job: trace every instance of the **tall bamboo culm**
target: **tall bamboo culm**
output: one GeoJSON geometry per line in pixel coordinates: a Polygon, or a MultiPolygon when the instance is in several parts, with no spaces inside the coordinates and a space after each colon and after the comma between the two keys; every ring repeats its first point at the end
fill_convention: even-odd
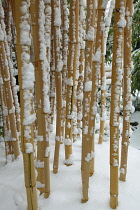
{"type": "Polygon", "coordinates": [[[83,195],[82,202],[86,202],[88,199],[88,195],[89,175],[89,169],[90,161],[92,157],[93,154],[91,150],[91,143],[89,140],[88,130],[89,122],[89,118],[90,102],[91,98],[92,82],[92,54],[93,50],[94,34],[94,26],[95,22],[94,21],[95,13],[95,9],[94,4],[95,4],[94,0],[89,0],[87,3],[87,13],[86,32],[85,41],[86,45],[86,49],[85,54],[86,54],[85,61],[85,70],[84,77],[83,100],[83,116],[82,143],[82,161],[81,163],[82,177],[83,195]]]}
{"type": "Polygon", "coordinates": [[[131,61],[131,49],[132,25],[132,12],[133,0],[127,0],[126,3],[126,12],[125,10],[126,25],[124,29],[124,67],[123,86],[123,123],[122,142],[121,160],[120,171],[120,180],[122,181],[126,181],[127,167],[128,150],[130,134],[130,120],[131,100],[131,68],[132,70],[131,61]]]}
{"type": "Polygon", "coordinates": [[[0,58],[1,62],[1,73],[3,80],[4,89],[5,93],[7,106],[9,115],[10,126],[11,130],[11,138],[14,151],[14,155],[16,159],[20,154],[19,151],[19,149],[18,138],[16,124],[15,112],[15,108],[13,98],[10,81],[10,76],[9,67],[6,65],[4,64],[7,62],[7,58],[6,54],[4,40],[5,42],[5,31],[4,22],[3,17],[4,19],[4,14],[1,2],[0,0],[0,8],[2,12],[1,13],[0,22],[0,26],[1,34],[3,34],[2,39],[1,37],[0,43],[1,49],[0,47],[1,54],[0,58]]]}
{"type": "Polygon", "coordinates": [[[84,77],[85,59],[85,42],[84,38],[85,32],[85,9],[86,5],[84,0],[79,2],[79,52],[80,50],[79,55],[79,74],[77,90],[77,127],[78,131],[77,133],[77,137],[80,137],[80,135],[82,132],[82,117],[83,99],[83,83],[84,77]]]}
{"type": "Polygon", "coordinates": [[[33,112],[33,102],[34,96],[33,98],[34,78],[34,69],[32,64],[30,61],[30,47],[31,43],[30,34],[30,30],[29,7],[29,1],[12,0],[11,2],[14,19],[16,27],[16,33],[17,37],[16,42],[17,57],[18,67],[19,82],[20,90],[20,103],[21,107],[20,111],[21,119],[21,147],[23,155],[24,169],[24,174],[26,190],[27,198],[28,210],[32,210],[32,209],[36,210],[38,209],[36,189],[36,179],[34,163],[34,135],[33,131],[34,127],[35,115],[33,112]]]}
{"type": "Polygon", "coordinates": [[[61,56],[60,45],[60,33],[61,19],[60,6],[60,2],[61,1],[57,0],[58,1],[52,0],[52,13],[54,17],[53,34],[54,32],[54,45],[55,63],[55,77],[56,95],[56,128],[55,147],[54,159],[53,168],[53,172],[56,173],[58,172],[59,156],[60,144],[62,137],[61,131],[62,115],[61,117],[62,111],[62,70],[63,64],[61,56]]]}
{"type": "Polygon", "coordinates": [[[13,160],[13,149],[11,139],[11,133],[10,129],[9,116],[6,102],[6,98],[3,86],[3,81],[1,75],[0,77],[0,97],[1,101],[0,99],[2,113],[3,127],[4,134],[5,150],[6,159],[6,163],[14,161],[13,160]]]}
{"type": "Polygon", "coordinates": [[[66,85],[67,69],[67,64],[68,44],[68,13],[67,8],[68,10],[67,4],[67,0],[61,0],[61,16],[62,22],[61,26],[62,34],[62,59],[63,63],[62,74],[62,122],[61,127],[62,137],[61,141],[63,142],[65,133],[65,129],[66,111],[66,85]]]}
{"type": "MultiPolygon", "coordinates": [[[[41,6],[40,5],[40,0],[31,0],[31,9],[32,29],[33,40],[34,52],[34,56],[35,76],[36,81],[35,85],[36,103],[37,127],[37,158],[36,163],[35,165],[38,173],[37,178],[37,187],[41,194],[44,193],[44,163],[45,145],[45,141],[43,135],[46,129],[45,128],[45,122],[42,107],[42,102],[43,104],[42,97],[42,67],[44,64],[44,63],[40,56],[40,45],[41,43],[39,35],[40,35],[40,29],[39,27],[41,23],[39,23],[39,10],[41,6]]],[[[41,35],[44,36],[44,34],[41,35]]]]}
{"type": "Polygon", "coordinates": [[[120,104],[120,98],[122,82],[122,60],[123,40],[123,29],[125,26],[126,22],[124,18],[125,18],[125,9],[126,1],[124,0],[118,0],[115,5],[114,22],[114,35],[113,50],[112,71],[111,95],[111,99],[110,120],[110,207],[114,209],[118,206],[118,192],[119,194],[118,187],[118,176],[119,156],[119,124],[120,104]]]}
{"type": "Polygon", "coordinates": [[[101,65],[100,69],[101,81],[101,97],[100,114],[100,128],[99,139],[98,143],[101,144],[102,144],[102,143],[104,139],[104,131],[106,115],[106,83],[105,66],[104,62],[105,60],[104,43],[105,39],[104,41],[105,22],[104,19],[105,15],[105,11],[108,0],[102,2],[101,13],[101,21],[100,25],[101,25],[100,29],[101,43],[101,65]]]}
{"type": "Polygon", "coordinates": [[[70,3],[70,14],[69,31],[69,35],[68,52],[69,52],[68,56],[68,60],[67,67],[68,65],[67,74],[67,81],[66,104],[66,114],[65,133],[65,138],[64,142],[65,146],[65,160],[64,162],[66,166],[68,166],[72,165],[73,162],[71,157],[72,153],[72,122],[74,111],[74,106],[76,90],[76,85],[75,83],[76,79],[77,61],[78,41],[79,21],[79,0],[71,0],[70,3]]]}

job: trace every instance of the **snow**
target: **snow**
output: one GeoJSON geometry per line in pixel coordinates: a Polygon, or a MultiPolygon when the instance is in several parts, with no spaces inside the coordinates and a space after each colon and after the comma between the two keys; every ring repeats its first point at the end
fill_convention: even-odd
{"type": "MultiPolygon", "coordinates": [[[[95,148],[95,174],[90,178],[89,189],[89,201],[83,205],[81,202],[82,195],[81,174],[81,161],[81,140],[77,140],[73,145],[73,151],[74,157],[64,161],[64,149],[62,144],[60,154],[60,165],[58,174],[53,174],[52,170],[53,166],[53,153],[51,153],[50,159],[51,163],[50,167],[51,171],[51,193],[49,199],[44,199],[43,195],[39,197],[39,206],[40,210],[45,210],[47,205],[47,210],[56,210],[54,209],[63,210],[78,210],[76,209],[85,210],[110,210],[109,203],[109,141],[103,142],[102,145],[97,144],[98,134],[95,134],[96,139],[95,148]],[[72,163],[73,160],[73,165],[69,167],[66,167],[63,162],[72,163]]],[[[4,146],[3,142],[0,142],[0,152],[1,156],[0,161],[0,209],[3,210],[27,210],[26,195],[26,191],[24,185],[24,179],[23,164],[22,155],[20,155],[18,159],[12,162],[5,165],[5,155],[4,146]]],[[[121,210],[125,209],[130,210],[139,210],[140,181],[140,167],[138,167],[140,164],[140,151],[130,145],[129,147],[128,168],[127,181],[123,182],[119,181],[119,204],[116,210],[121,210]]],[[[140,119],[140,112],[136,112],[133,116],[134,120],[140,119]]],[[[51,140],[51,150],[54,150],[55,141],[51,140]]],[[[43,162],[36,163],[38,167],[44,167],[43,162]]],[[[136,137],[135,130],[134,132],[135,139],[136,137]]],[[[140,131],[140,125],[139,127],[139,133],[140,131]]],[[[140,134],[136,132],[139,136],[140,134]]],[[[132,137],[133,140],[133,134],[132,137]]]]}
{"type": "Polygon", "coordinates": [[[133,113],[131,117],[130,122],[138,122],[139,124],[137,128],[137,129],[134,130],[132,135],[131,138],[130,145],[131,145],[136,148],[139,149],[140,149],[140,137],[139,139],[140,135],[140,112],[137,112],[133,113]]]}
{"type": "Polygon", "coordinates": [[[86,40],[89,41],[94,41],[94,28],[90,26],[88,31],[85,37],[86,40]]]}

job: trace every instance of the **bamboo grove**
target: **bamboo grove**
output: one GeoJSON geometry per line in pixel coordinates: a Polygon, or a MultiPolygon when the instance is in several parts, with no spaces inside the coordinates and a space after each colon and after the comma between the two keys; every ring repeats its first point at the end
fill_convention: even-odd
{"type": "Polygon", "coordinates": [[[111,86],[110,113],[110,205],[114,210],[118,204],[118,193],[119,177],[121,181],[126,181],[127,167],[127,161],[129,140],[131,97],[131,44],[132,0],[71,0],[70,3],[66,0],[0,0],[0,102],[2,113],[5,147],[6,161],[10,162],[16,159],[22,152],[24,165],[24,174],[27,197],[28,209],[38,209],[37,194],[37,188],[44,197],[48,198],[51,191],[50,178],[50,169],[54,174],[59,173],[59,154],[63,143],[65,148],[64,163],[66,166],[70,166],[74,163],[72,158],[74,142],[81,139],[81,151],[82,203],[88,202],[89,177],[94,176],[95,166],[95,130],[97,109],[97,105],[99,101],[99,93],[101,100],[98,112],[100,113],[100,127],[98,144],[102,144],[104,140],[104,131],[106,116],[106,81],[105,62],[106,46],[108,34],[112,16],[114,17],[114,27],[112,69],[111,86]],[[119,175],[119,126],[120,102],[121,90],[123,93],[123,122],[122,145],[120,171],[120,177],[119,175]],[[56,128],[53,169],[50,168],[50,133],[56,128]],[[15,68],[18,73],[19,97],[15,76],[15,68]]]}

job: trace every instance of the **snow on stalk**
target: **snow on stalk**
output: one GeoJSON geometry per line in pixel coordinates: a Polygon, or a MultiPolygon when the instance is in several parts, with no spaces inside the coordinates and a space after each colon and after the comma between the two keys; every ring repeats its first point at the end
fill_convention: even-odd
{"type": "Polygon", "coordinates": [[[101,65],[100,69],[101,81],[101,97],[100,114],[100,128],[99,139],[98,143],[101,144],[102,144],[102,143],[104,139],[104,129],[106,117],[106,82],[105,67],[104,62],[105,58],[104,47],[104,39],[105,25],[104,21],[105,11],[108,0],[104,0],[102,3],[102,4],[100,12],[101,18],[100,27],[99,31],[100,29],[101,45],[101,65]]]}
{"type": "Polygon", "coordinates": [[[3,80],[4,89],[6,98],[6,100],[8,111],[10,123],[11,133],[11,137],[14,153],[15,158],[17,158],[19,155],[19,151],[18,136],[16,126],[15,109],[13,98],[10,81],[10,76],[9,69],[6,52],[5,49],[4,38],[5,40],[5,33],[4,29],[6,29],[3,27],[4,21],[4,13],[1,2],[0,0],[0,35],[1,33],[0,40],[0,53],[1,69],[1,73],[3,80]]]}
{"type": "Polygon", "coordinates": [[[34,95],[33,97],[34,79],[34,68],[30,60],[30,48],[31,44],[30,31],[30,21],[29,12],[30,0],[23,1],[17,0],[13,2],[13,4],[15,15],[16,34],[17,36],[16,42],[17,56],[18,67],[19,83],[20,90],[21,118],[21,148],[23,153],[24,171],[25,183],[27,198],[28,206],[28,210],[33,209],[37,210],[38,206],[37,202],[36,185],[36,178],[34,164],[34,132],[33,134],[35,117],[33,103],[34,95]]]}
{"type": "MultiPolygon", "coordinates": [[[[62,59],[63,63],[62,74],[62,122],[61,126],[62,138],[64,138],[65,124],[66,107],[66,82],[67,66],[67,60],[68,48],[67,50],[68,44],[68,15],[67,0],[61,0],[61,17],[62,21],[61,25],[62,35],[62,59]]],[[[62,140],[63,142],[63,139],[62,140]]]]}
{"type": "Polygon", "coordinates": [[[6,102],[6,98],[3,86],[3,81],[1,75],[0,78],[0,94],[1,104],[2,114],[3,124],[4,134],[5,150],[6,159],[6,163],[12,162],[13,158],[13,151],[11,139],[11,133],[10,129],[9,116],[6,102]]]}
{"type": "Polygon", "coordinates": [[[77,61],[78,43],[79,19],[79,0],[71,0],[70,3],[70,13],[69,32],[69,37],[68,52],[69,52],[68,56],[68,60],[67,64],[68,68],[67,73],[67,78],[66,82],[67,86],[66,99],[66,114],[65,133],[65,138],[64,142],[65,146],[65,159],[64,161],[65,165],[69,166],[73,164],[72,157],[72,132],[73,120],[75,116],[74,107],[75,100],[76,84],[76,79],[77,61]]]}
{"type": "Polygon", "coordinates": [[[56,173],[58,172],[59,158],[60,143],[62,138],[61,131],[62,115],[61,117],[62,111],[62,70],[63,64],[61,56],[60,45],[60,33],[61,19],[60,6],[60,2],[61,1],[57,0],[58,1],[52,0],[52,14],[54,17],[53,29],[54,37],[54,45],[55,63],[55,77],[56,95],[56,128],[55,147],[54,157],[53,168],[53,172],[56,173]]]}
{"type": "Polygon", "coordinates": [[[88,129],[89,123],[89,113],[91,96],[92,84],[92,58],[93,48],[94,38],[95,10],[95,1],[93,0],[89,0],[87,3],[87,15],[86,20],[87,18],[86,25],[86,29],[85,42],[86,46],[85,55],[85,67],[84,78],[83,97],[83,117],[82,136],[82,160],[81,164],[82,176],[82,180],[83,190],[82,188],[83,196],[82,201],[83,203],[87,201],[88,199],[88,195],[89,175],[89,169],[90,161],[87,161],[86,157],[91,154],[91,145],[89,141],[88,129]]]}
{"type": "Polygon", "coordinates": [[[85,57],[85,43],[84,39],[85,31],[85,2],[86,1],[82,0],[79,3],[79,46],[80,50],[79,61],[79,75],[78,79],[77,94],[77,127],[78,131],[77,136],[81,137],[80,136],[80,135],[82,131],[81,129],[82,125],[82,115],[83,93],[83,85],[84,75],[85,57]]]}
{"type": "Polygon", "coordinates": [[[133,1],[131,0],[127,0],[126,3],[126,9],[125,13],[126,25],[124,29],[124,41],[125,39],[124,46],[124,66],[123,85],[123,122],[122,141],[121,161],[120,170],[120,180],[122,181],[126,181],[127,167],[128,150],[130,134],[130,120],[131,100],[131,71],[132,67],[131,60],[131,55],[132,29],[132,11],[133,1]]]}
{"type": "Polygon", "coordinates": [[[113,50],[112,71],[111,95],[111,99],[110,120],[110,207],[114,209],[118,206],[118,176],[119,156],[119,125],[120,105],[120,100],[122,81],[122,56],[123,42],[123,38],[124,28],[126,24],[125,15],[125,11],[126,1],[124,0],[118,0],[115,5],[114,22],[114,35],[113,50]]]}

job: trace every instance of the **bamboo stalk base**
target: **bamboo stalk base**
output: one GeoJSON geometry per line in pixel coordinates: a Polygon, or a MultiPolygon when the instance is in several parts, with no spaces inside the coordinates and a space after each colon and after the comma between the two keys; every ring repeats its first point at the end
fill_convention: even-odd
{"type": "Polygon", "coordinates": [[[44,194],[44,198],[48,198],[50,194],[50,192],[45,192],[44,194]]]}
{"type": "Polygon", "coordinates": [[[58,173],[58,168],[53,168],[53,173],[56,174],[58,173]]]}
{"type": "Polygon", "coordinates": [[[82,198],[81,203],[85,203],[89,200],[87,199],[83,199],[82,198]]]}
{"type": "Polygon", "coordinates": [[[90,172],[89,175],[89,177],[93,176],[94,172],[90,172]]]}
{"type": "Polygon", "coordinates": [[[69,164],[65,163],[66,166],[70,166],[74,164],[69,164]]]}
{"type": "Polygon", "coordinates": [[[117,195],[115,196],[110,195],[110,206],[112,209],[116,209],[118,205],[118,196],[117,195]]]}
{"type": "Polygon", "coordinates": [[[26,188],[27,195],[28,205],[28,210],[37,210],[38,208],[37,203],[37,199],[36,186],[32,187],[26,188]]]}
{"type": "Polygon", "coordinates": [[[120,173],[120,177],[119,180],[125,182],[126,182],[126,174],[124,174],[120,173]]]}

